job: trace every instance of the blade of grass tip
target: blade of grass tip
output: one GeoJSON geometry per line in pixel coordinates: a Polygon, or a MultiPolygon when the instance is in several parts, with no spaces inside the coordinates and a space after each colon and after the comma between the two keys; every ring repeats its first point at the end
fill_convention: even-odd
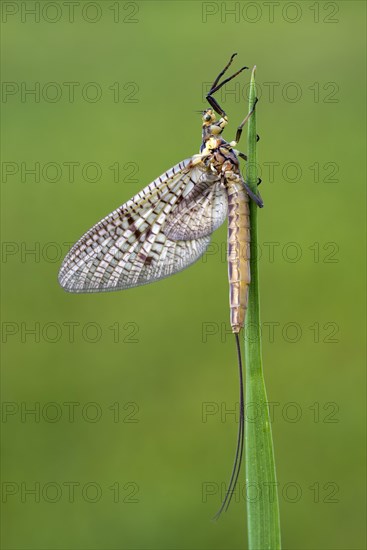
{"type": "MultiPolygon", "coordinates": [[[[278,495],[272,436],[262,364],[260,318],[259,295],[259,277],[257,255],[257,220],[258,208],[254,201],[250,200],[251,262],[251,282],[249,290],[249,301],[245,324],[245,358],[246,404],[247,416],[245,440],[248,538],[250,550],[279,550],[281,546],[278,495]]],[[[256,124],[256,108],[248,123],[248,146],[247,183],[253,192],[257,192],[257,175],[256,152],[257,141],[256,124]]],[[[251,77],[249,99],[249,111],[253,106],[256,98],[255,65],[251,77]]]]}

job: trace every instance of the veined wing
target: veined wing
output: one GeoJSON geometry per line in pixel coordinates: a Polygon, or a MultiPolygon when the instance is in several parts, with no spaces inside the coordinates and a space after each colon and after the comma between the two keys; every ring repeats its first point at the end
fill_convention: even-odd
{"type": "Polygon", "coordinates": [[[176,209],[178,204],[195,189],[196,183],[203,180],[208,172],[202,165],[193,166],[190,158],[175,166],[151,183],[134,197],[91,228],[74,246],[67,255],[60,269],[59,282],[64,289],[70,292],[95,292],[115,290],[146,284],[178,272],[197,260],[205,251],[210,241],[210,235],[196,236],[197,231],[193,231],[193,235],[190,239],[187,231],[185,241],[173,238],[162,231],[168,216],[176,209]]]}
{"type": "Polygon", "coordinates": [[[182,199],[174,210],[168,215],[167,220],[163,227],[164,234],[171,239],[178,240],[195,239],[208,236],[216,230],[223,223],[227,216],[228,208],[228,201],[227,192],[223,184],[214,173],[203,173],[197,183],[189,193],[182,199]]]}

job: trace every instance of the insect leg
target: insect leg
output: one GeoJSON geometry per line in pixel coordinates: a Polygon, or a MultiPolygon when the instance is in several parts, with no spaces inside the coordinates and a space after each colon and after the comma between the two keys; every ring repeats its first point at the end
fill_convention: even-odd
{"type": "Polygon", "coordinates": [[[225,112],[220,106],[217,101],[212,95],[217,91],[223,86],[234,78],[244,70],[249,68],[247,67],[243,67],[238,71],[229,77],[219,84],[218,84],[220,79],[225,73],[231,64],[236,54],[233,54],[225,67],[217,77],[213,83],[210,90],[206,96],[206,98],[212,108],[222,117],[226,116],[225,112]]]}
{"type": "Polygon", "coordinates": [[[254,112],[255,110],[256,105],[258,101],[258,98],[255,98],[255,100],[253,106],[251,110],[242,122],[237,129],[235,141],[235,143],[238,143],[241,137],[243,127],[254,112]]]}
{"type": "MultiPolygon", "coordinates": [[[[242,158],[243,160],[247,161],[248,159],[247,155],[237,150],[234,150],[234,151],[238,157],[242,158]]],[[[262,180],[259,176],[257,184],[259,186],[262,182],[262,180]]]]}
{"type": "MultiPolygon", "coordinates": [[[[250,187],[239,175],[233,174],[233,172],[228,173],[228,172],[225,173],[226,181],[231,181],[244,186],[245,189],[247,194],[250,198],[252,200],[256,203],[258,207],[262,208],[264,205],[263,201],[259,193],[255,193],[250,187]]],[[[257,185],[261,184],[261,179],[259,178],[257,185]]]]}
{"type": "Polygon", "coordinates": [[[234,58],[237,54],[238,53],[233,53],[229,61],[222,71],[219,74],[216,78],[211,87],[211,89],[215,88],[217,85],[220,79],[225,73],[228,69],[229,67],[232,63],[234,58]]]}
{"type": "Polygon", "coordinates": [[[243,159],[243,160],[247,161],[248,159],[247,155],[239,151],[235,150],[236,155],[243,159]]]}
{"type": "Polygon", "coordinates": [[[244,186],[246,190],[247,193],[251,199],[252,200],[256,203],[258,207],[262,208],[264,205],[263,201],[260,195],[261,194],[257,194],[252,191],[248,184],[245,183],[244,186]]]}

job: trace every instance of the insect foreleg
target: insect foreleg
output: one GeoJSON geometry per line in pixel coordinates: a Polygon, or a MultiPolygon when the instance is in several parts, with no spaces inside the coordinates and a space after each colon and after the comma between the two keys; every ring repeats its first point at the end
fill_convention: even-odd
{"type": "Polygon", "coordinates": [[[249,68],[245,66],[219,84],[218,84],[220,79],[225,73],[231,64],[234,57],[238,54],[233,54],[225,67],[218,76],[217,76],[212,85],[211,88],[206,96],[206,98],[210,105],[215,111],[218,114],[223,117],[227,116],[226,115],[225,111],[222,109],[217,101],[212,95],[213,94],[234,78],[244,70],[249,68]]]}
{"type": "Polygon", "coordinates": [[[238,53],[233,53],[229,61],[224,68],[219,74],[214,81],[211,87],[211,89],[214,89],[217,85],[222,76],[223,76],[228,69],[229,67],[232,63],[234,58],[237,54],[238,53]]]}
{"type": "Polygon", "coordinates": [[[225,111],[222,109],[214,97],[211,96],[210,93],[205,97],[210,105],[214,110],[217,113],[222,117],[225,117],[226,115],[225,111]]]}

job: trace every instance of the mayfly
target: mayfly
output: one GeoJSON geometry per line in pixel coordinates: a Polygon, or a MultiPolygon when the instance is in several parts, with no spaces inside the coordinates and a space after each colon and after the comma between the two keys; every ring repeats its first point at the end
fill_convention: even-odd
{"type": "Polygon", "coordinates": [[[244,67],[220,82],[237,54],[233,54],[227,64],[214,81],[206,98],[210,107],[202,112],[202,141],[200,153],[180,162],[156,179],[131,199],[103,219],[88,231],[72,248],[64,260],[59,273],[59,283],[67,292],[82,293],[110,291],[129,288],[153,282],[178,272],[199,259],[207,249],[213,232],[228,218],[228,272],[230,292],[230,319],[232,330],[236,338],[240,378],[240,415],[235,460],[227,491],[218,514],[228,508],[238,477],[242,459],[244,436],[244,406],[241,356],[239,334],[244,324],[250,280],[250,243],[249,200],[254,200],[259,207],[263,206],[260,196],[252,192],[241,175],[238,158],[248,160],[246,156],[235,148],[240,139],[243,127],[254,111],[256,102],[237,130],[235,141],[227,142],[222,137],[222,133],[228,122],[228,117],[213,95],[217,91],[248,67],[244,67]],[[215,112],[220,116],[218,121],[215,112]]]}

